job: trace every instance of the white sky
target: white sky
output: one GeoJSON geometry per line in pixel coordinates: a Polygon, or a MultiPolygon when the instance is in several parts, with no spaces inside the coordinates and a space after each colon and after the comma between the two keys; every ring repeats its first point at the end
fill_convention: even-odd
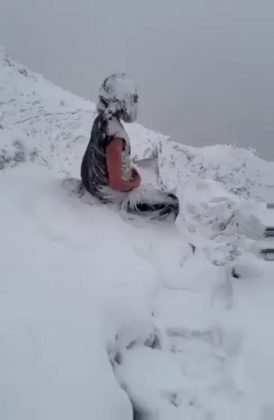
{"type": "Polygon", "coordinates": [[[115,1],[89,0],[0,0],[0,41],[14,58],[58,84],[96,102],[98,87],[105,76],[116,71],[128,71],[139,84],[141,100],[139,121],[152,128],[170,134],[174,140],[193,145],[234,142],[242,146],[256,148],[261,156],[274,160],[274,0],[171,0],[167,2],[163,0],[115,1]]]}

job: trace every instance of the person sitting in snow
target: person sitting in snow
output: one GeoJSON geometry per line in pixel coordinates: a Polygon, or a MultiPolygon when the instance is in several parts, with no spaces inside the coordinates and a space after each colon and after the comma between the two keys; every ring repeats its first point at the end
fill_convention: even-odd
{"type": "Polygon", "coordinates": [[[131,152],[130,141],[121,120],[127,123],[133,122],[137,119],[138,101],[137,89],[134,82],[124,74],[115,74],[105,79],[99,91],[99,99],[97,107],[98,115],[94,121],[89,142],[81,163],[81,177],[84,188],[91,194],[105,203],[116,203],[122,208],[126,209],[129,213],[146,215],[155,220],[176,219],[179,212],[179,201],[175,195],[161,190],[151,190],[142,185],[141,175],[131,163],[131,152]]]}

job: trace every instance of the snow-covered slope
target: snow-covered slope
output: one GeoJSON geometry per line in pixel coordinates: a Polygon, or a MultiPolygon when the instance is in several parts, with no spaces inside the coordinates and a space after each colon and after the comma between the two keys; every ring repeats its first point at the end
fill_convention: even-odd
{"type": "Polygon", "coordinates": [[[272,192],[274,163],[262,161],[253,152],[231,146],[213,146],[201,149],[190,148],[171,142],[164,136],[136,124],[127,127],[132,141],[134,159],[152,159],[151,169],[143,168],[145,180],[176,190],[183,210],[176,226],[136,225],[103,205],[89,205],[67,194],[59,185],[64,175],[78,176],[80,161],[88,140],[95,109],[93,104],[61,89],[12,61],[1,50],[0,55],[0,253],[0,420],[70,420],[74,419],[127,420],[134,418],[141,420],[232,420],[236,419],[267,420],[274,418],[274,334],[272,329],[274,289],[272,264],[259,259],[256,252],[256,241],[264,229],[260,220],[268,217],[264,202],[272,192]],[[195,254],[188,242],[196,246],[195,254]]]}

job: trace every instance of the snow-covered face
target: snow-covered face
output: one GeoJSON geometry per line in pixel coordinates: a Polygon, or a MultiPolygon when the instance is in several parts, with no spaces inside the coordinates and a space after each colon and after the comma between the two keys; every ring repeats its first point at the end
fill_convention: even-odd
{"type": "Polygon", "coordinates": [[[125,102],[123,106],[123,111],[122,109],[121,117],[124,121],[128,123],[136,121],[138,113],[138,96],[137,91],[136,93],[128,95],[125,102]]]}
{"type": "Polygon", "coordinates": [[[137,119],[138,109],[138,96],[137,87],[132,79],[131,79],[124,74],[118,75],[112,75],[104,81],[99,92],[99,97],[98,110],[107,113],[111,115],[117,114],[126,122],[133,122],[137,119]]]}

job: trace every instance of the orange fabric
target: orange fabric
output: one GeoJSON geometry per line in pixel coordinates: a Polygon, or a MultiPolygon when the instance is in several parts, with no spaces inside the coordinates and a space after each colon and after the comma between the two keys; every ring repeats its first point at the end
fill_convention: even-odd
{"type": "Polygon", "coordinates": [[[124,192],[129,191],[139,186],[140,182],[141,182],[141,178],[138,172],[135,168],[132,168],[132,179],[129,181],[124,181],[122,178],[122,155],[124,139],[120,138],[114,138],[106,148],[106,159],[108,172],[109,182],[110,187],[115,190],[124,191],[124,192]]]}
{"type": "Polygon", "coordinates": [[[114,189],[118,189],[119,191],[121,184],[121,176],[122,160],[122,156],[123,140],[120,138],[114,138],[107,147],[106,150],[106,156],[108,173],[110,186],[114,189]]]}
{"type": "Polygon", "coordinates": [[[123,139],[119,138],[114,138],[111,142],[106,149],[106,157],[109,180],[109,186],[115,190],[124,191],[128,191],[132,190],[135,186],[131,181],[124,181],[122,178],[122,161],[123,139]]]}

